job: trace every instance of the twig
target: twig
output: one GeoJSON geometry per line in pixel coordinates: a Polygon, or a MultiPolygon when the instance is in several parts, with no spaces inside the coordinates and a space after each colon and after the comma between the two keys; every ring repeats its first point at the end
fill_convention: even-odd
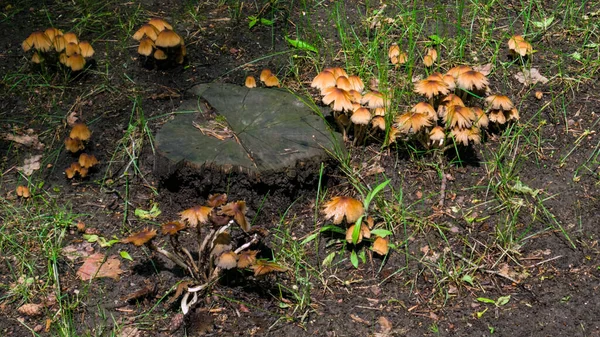
{"type": "Polygon", "coordinates": [[[555,260],[564,256],[560,255],[534,264],[524,267],[527,268],[532,268],[545,263],[555,260]]]}
{"type": "Polygon", "coordinates": [[[459,258],[471,266],[476,270],[479,270],[486,273],[496,275],[504,278],[509,280],[514,283],[519,283],[518,281],[509,276],[493,270],[485,269],[483,265],[477,265],[471,261],[467,259],[458,253],[452,252],[454,256],[458,257],[459,258]]]}

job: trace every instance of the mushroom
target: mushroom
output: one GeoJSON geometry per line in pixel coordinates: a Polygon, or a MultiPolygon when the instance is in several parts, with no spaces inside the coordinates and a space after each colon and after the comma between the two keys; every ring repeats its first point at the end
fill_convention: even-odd
{"type": "Polygon", "coordinates": [[[62,36],[63,34],[64,33],[60,30],[59,29],[50,27],[51,28],[47,28],[44,32],[48,38],[52,41],[54,40],[56,36],[62,36]]]}
{"type": "Polygon", "coordinates": [[[37,31],[30,34],[27,39],[23,41],[22,46],[23,50],[26,52],[33,48],[38,51],[45,52],[49,51],[52,47],[52,42],[49,38],[45,33],[40,31],[37,31]]]}
{"type": "Polygon", "coordinates": [[[436,126],[430,131],[429,135],[429,139],[432,145],[437,146],[442,146],[444,142],[445,137],[445,133],[443,128],[440,126],[436,126]]]}
{"type": "Polygon", "coordinates": [[[311,87],[315,88],[319,90],[320,90],[322,95],[324,94],[324,90],[331,87],[335,87],[336,83],[336,79],[331,71],[323,70],[325,71],[320,72],[313,80],[311,83],[311,87]]]}
{"type": "Polygon", "coordinates": [[[181,37],[176,33],[172,30],[168,29],[165,29],[159,33],[155,41],[155,45],[158,47],[169,48],[176,47],[181,45],[183,41],[181,37]]]}
{"type": "Polygon", "coordinates": [[[272,73],[270,69],[269,69],[266,68],[261,71],[259,79],[260,79],[260,81],[264,83],[269,76],[273,74],[272,73]]]}
{"type": "Polygon", "coordinates": [[[389,250],[389,241],[387,238],[377,237],[376,238],[373,243],[371,249],[376,253],[383,256],[388,254],[389,250]]]}
{"type": "MultiPolygon", "coordinates": [[[[357,244],[361,242],[363,238],[370,238],[370,232],[369,228],[364,224],[366,223],[361,223],[360,232],[359,230],[359,235],[355,244],[357,244]]],[[[346,232],[346,241],[349,243],[353,243],[353,234],[356,224],[350,225],[346,232]]]]}
{"type": "Polygon", "coordinates": [[[85,41],[82,41],[79,43],[80,53],[84,58],[88,58],[93,56],[95,52],[93,48],[89,42],[85,41]]]}
{"type": "Polygon", "coordinates": [[[334,87],[326,89],[326,93],[322,100],[324,104],[328,105],[333,103],[332,110],[341,112],[345,110],[348,111],[352,111],[353,109],[351,98],[348,92],[342,89],[334,87]]]}
{"type": "Polygon", "coordinates": [[[224,214],[233,217],[236,223],[246,232],[250,229],[250,224],[246,218],[246,214],[247,210],[245,201],[241,201],[231,202],[221,206],[220,210],[220,214],[224,214]]]}
{"type": "Polygon", "coordinates": [[[423,64],[427,67],[431,67],[434,63],[432,56],[428,55],[425,55],[423,58],[423,64]]]}
{"type": "Polygon", "coordinates": [[[267,76],[265,80],[263,82],[266,87],[280,87],[280,83],[278,78],[273,74],[272,74],[268,76],[267,76]]]}
{"type": "Polygon", "coordinates": [[[252,76],[247,76],[245,80],[245,86],[249,88],[255,88],[257,86],[255,78],[252,76]]]}
{"type": "Polygon", "coordinates": [[[470,108],[462,106],[457,105],[453,105],[448,108],[446,115],[442,118],[447,127],[452,128],[457,127],[463,129],[471,127],[472,123],[476,118],[474,112],[470,108]]]}
{"type": "Polygon", "coordinates": [[[31,59],[31,62],[37,64],[39,64],[44,61],[44,58],[36,51],[33,55],[31,59]]]}
{"type": "Polygon", "coordinates": [[[498,124],[503,124],[510,120],[519,120],[519,115],[518,111],[511,100],[507,96],[501,95],[491,95],[486,98],[486,102],[488,105],[488,110],[490,115],[489,120],[498,124]],[[504,116],[500,116],[501,113],[504,116]]]}
{"type": "Polygon", "coordinates": [[[325,216],[325,219],[333,218],[333,224],[339,224],[343,221],[344,217],[348,223],[353,223],[357,221],[363,214],[364,210],[363,206],[361,202],[351,197],[345,196],[335,196],[328,201],[323,207],[322,212],[325,216]]]}
{"type": "Polygon", "coordinates": [[[228,251],[221,254],[216,260],[216,264],[219,268],[227,270],[235,268],[237,265],[237,255],[236,253],[232,251],[228,251]]]}
{"type": "Polygon", "coordinates": [[[247,268],[256,263],[256,256],[258,252],[257,250],[245,250],[247,251],[243,251],[239,254],[238,255],[237,268],[244,269],[242,268],[247,268]]]}
{"type": "Polygon", "coordinates": [[[167,235],[174,236],[178,234],[178,232],[186,228],[185,224],[181,222],[177,221],[170,221],[166,223],[164,223],[161,227],[162,233],[163,235],[167,235]]]}
{"type": "Polygon", "coordinates": [[[16,192],[17,196],[22,198],[26,199],[31,197],[31,194],[29,188],[26,186],[20,185],[16,187],[16,192]]]}
{"type": "Polygon", "coordinates": [[[154,55],[153,55],[156,60],[165,60],[167,59],[167,55],[166,54],[163,50],[159,49],[157,49],[154,53],[154,55]]]}
{"type": "Polygon", "coordinates": [[[458,77],[458,76],[467,71],[473,70],[472,67],[465,65],[459,65],[450,69],[446,74],[451,76],[455,78],[456,80],[458,77]]]}
{"type": "Polygon", "coordinates": [[[60,35],[59,36],[55,36],[52,43],[53,48],[57,51],[55,52],[61,52],[66,49],[67,42],[64,37],[65,36],[60,35]]]}
{"type": "Polygon", "coordinates": [[[371,119],[371,124],[373,129],[374,128],[384,131],[386,130],[386,125],[385,118],[382,116],[375,116],[371,119]]]}
{"type": "Polygon", "coordinates": [[[360,77],[356,75],[354,75],[347,77],[347,78],[350,83],[351,89],[357,91],[358,93],[362,93],[364,90],[364,83],[360,77]]]}
{"type": "Polygon", "coordinates": [[[227,195],[223,193],[219,194],[210,194],[207,201],[207,205],[211,207],[218,207],[226,203],[227,201],[227,195]]]}
{"type": "Polygon", "coordinates": [[[199,224],[203,224],[207,223],[209,219],[209,215],[213,209],[213,207],[201,206],[194,206],[179,213],[181,221],[187,221],[191,227],[195,227],[199,225],[199,224]]]}
{"type": "Polygon", "coordinates": [[[76,43],[70,42],[66,44],[65,52],[67,56],[71,56],[75,54],[81,54],[81,50],[78,44],[76,43]]]}
{"type": "Polygon", "coordinates": [[[148,24],[154,26],[158,31],[162,31],[166,29],[172,30],[173,29],[171,25],[166,21],[162,19],[158,18],[154,18],[150,20],[149,19],[148,24]]]}
{"type": "Polygon", "coordinates": [[[449,93],[449,89],[445,82],[442,80],[427,78],[416,83],[414,90],[414,92],[427,97],[430,101],[429,100],[430,105],[434,106],[434,97],[441,95],[445,95],[449,93]]]}
{"type": "Polygon", "coordinates": [[[395,65],[399,63],[398,56],[400,55],[401,51],[399,46],[395,43],[391,45],[388,50],[388,56],[389,58],[391,63],[395,65]]]}
{"type": "Polygon", "coordinates": [[[155,45],[153,40],[147,37],[145,37],[140,40],[140,43],[138,47],[138,53],[141,55],[146,56],[150,56],[152,53],[154,49],[155,45]]]}
{"type": "Polygon", "coordinates": [[[336,79],[341,76],[349,77],[346,71],[343,68],[339,67],[332,67],[334,68],[330,68],[327,70],[331,71],[334,75],[336,79]]]}
{"type": "Polygon", "coordinates": [[[408,112],[398,116],[395,120],[398,126],[399,131],[406,134],[413,133],[417,133],[425,127],[432,125],[432,121],[426,114],[420,113],[408,112]]]}
{"type": "Polygon", "coordinates": [[[83,123],[75,123],[73,126],[71,131],[69,137],[73,139],[77,139],[82,141],[86,141],[90,139],[91,135],[91,132],[87,126],[83,123]]]}
{"type": "Polygon", "coordinates": [[[366,132],[367,126],[371,119],[371,114],[369,110],[363,107],[361,107],[353,112],[350,119],[354,126],[354,138],[355,136],[354,143],[357,144],[362,144],[366,137],[366,132]]]}
{"type": "Polygon", "coordinates": [[[77,38],[76,34],[72,33],[73,32],[69,32],[64,34],[63,35],[64,40],[65,38],[66,43],[73,43],[78,44],[79,42],[78,38],[77,38]]]}
{"type": "Polygon", "coordinates": [[[508,40],[508,46],[510,51],[513,56],[519,55],[522,57],[533,54],[533,50],[531,44],[524,39],[521,35],[515,35],[508,40]]]}
{"type": "Polygon", "coordinates": [[[78,71],[83,69],[86,63],[86,62],[83,56],[79,54],[73,54],[67,58],[66,65],[70,67],[72,71],[78,71]]]}
{"type": "Polygon", "coordinates": [[[364,95],[361,101],[361,104],[366,105],[371,109],[386,107],[386,102],[384,94],[378,91],[370,91],[364,95]]]}
{"type": "Polygon", "coordinates": [[[462,99],[465,100],[469,92],[476,92],[483,91],[488,86],[489,82],[487,78],[481,73],[477,71],[473,70],[469,70],[460,74],[457,78],[456,83],[458,88],[463,90],[462,99]]]}
{"type": "Polygon", "coordinates": [[[88,168],[88,169],[98,164],[99,162],[94,155],[89,155],[85,153],[82,153],[79,158],[78,161],[79,165],[83,168],[88,168]]]}
{"type": "Polygon", "coordinates": [[[134,39],[139,41],[145,36],[146,36],[152,40],[156,40],[160,32],[158,30],[155,26],[148,24],[144,24],[134,33],[133,37],[134,39]]]}
{"type": "Polygon", "coordinates": [[[139,232],[133,234],[128,237],[120,240],[123,243],[131,243],[136,246],[140,246],[145,245],[150,249],[155,251],[163,255],[168,258],[176,264],[186,270],[190,271],[193,276],[194,274],[190,267],[183,262],[183,260],[176,255],[169,252],[153,244],[152,241],[158,232],[154,229],[151,230],[147,228],[139,232]]]}
{"type": "Polygon", "coordinates": [[[348,91],[353,90],[353,87],[350,82],[346,76],[338,76],[336,80],[336,87],[343,90],[348,91]]]}
{"type": "Polygon", "coordinates": [[[424,114],[433,121],[437,121],[438,117],[436,112],[434,108],[428,103],[424,102],[420,102],[411,108],[411,112],[424,114]]]}

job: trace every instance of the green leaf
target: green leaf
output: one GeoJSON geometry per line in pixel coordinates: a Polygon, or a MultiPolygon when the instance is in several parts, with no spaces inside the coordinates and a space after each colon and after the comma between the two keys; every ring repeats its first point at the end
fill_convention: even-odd
{"type": "Polygon", "coordinates": [[[115,239],[107,241],[104,237],[98,237],[98,239],[97,241],[101,247],[106,248],[106,247],[110,247],[116,243],[117,243],[121,240],[115,239]]]}
{"type": "Polygon", "coordinates": [[[290,39],[290,38],[286,36],[285,38],[287,42],[291,44],[294,47],[302,50],[314,52],[314,53],[318,53],[318,50],[313,46],[309,44],[308,43],[298,39],[290,39]]]}
{"type": "Polygon", "coordinates": [[[494,300],[482,297],[478,297],[477,300],[477,301],[485,303],[494,304],[496,304],[496,300],[495,302],[494,300]]]}
{"type": "Polygon", "coordinates": [[[511,296],[509,295],[505,296],[503,296],[499,297],[497,301],[494,303],[498,306],[503,306],[507,304],[510,300],[511,296]]]}
{"type": "Polygon", "coordinates": [[[305,245],[310,242],[314,240],[319,234],[320,233],[315,233],[310,235],[301,242],[301,245],[305,245]]]}
{"type": "Polygon", "coordinates": [[[93,243],[98,241],[98,235],[92,234],[84,234],[82,238],[88,242],[93,243]]]}
{"type": "Polygon", "coordinates": [[[376,235],[380,237],[384,238],[393,234],[391,231],[385,229],[381,229],[375,229],[370,231],[370,232],[372,235],[376,235]]]}
{"type": "Polygon", "coordinates": [[[362,226],[362,222],[363,216],[361,216],[356,222],[353,228],[352,237],[352,243],[357,245],[360,234],[360,231],[362,226]]]}
{"type": "Polygon", "coordinates": [[[265,19],[266,18],[261,18],[260,21],[261,24],[267,26],[271,26],[275,23],[271,20],[265,19]]]}
{"type": "Polygon", "coordinates": [[[249,23],[249,29],[253,28],[253,26],[255,26],[258,22],[258,18],[255,16],[250,16],[248,17],[249,23]]]}
{"type": "Polygon", "coordinates": [[[533,21],[532,24],[534,26],[537,28],[547,29],[551,25],[554,20],[554,17],[551,17],[547,18],[542,19],[544,20],[538,21],[533,21]]]}
{"type": "Polygon", "coordinates": [[[329,225],[322,227],[320,230],[320,232],[324,232],[329,231],[341,234],[345,234],[346,232],[345,230],[338,226],[334,225],[329,225]]]}
{"type": "Polygon", "coordinates": [[[359,255],[360,258],[363,263],[366,263],[366,254],[365,250],[361,250],[361,251],[359,255]]]}
{"type": "Polygon", "coordinates": [[[134,213],[136,217],[146,220],[152,220],[159,216],[161,214],[161,210],[158,207],[158,203],[153,203],[153,204],[150,210],[148,211],[141,209],[140,208],[136,209],[134,213]]]}
{"type": "Polygon", "coordinates": [[[442,44],[444,41],[444,39],[437,35],[431,35],[427,37],[435,44],[442,44]]]}
{"type": "Polygon", "coordinates": [[[350,258],[352,265],[356,268],[358,268],[358,257],[355,250],[352,250],[350,258]]]}
{"type": "Polygon", "coordinates": [[[331,265],[332,262],[336,254],[336,252],[333,252],[326,256],[322,263],[323,266],[327,266],[331,265]]]}
{"type": "Polygon", "coordinates": [[[131,261],[133,261],[132,257],[130,255],[127,251],[120,251],[120,256],[124,259],[131,261]]]}
{"type": "Polygon", "coordinates": [[[478,319],[482,317],[488,309],[489,308],[485,308],[483,311],[477,312],[476,311],[476,315],[478,319]]]}
{"type": "Polygon", "coordinates": [[[473,279],[470,275],[464,275],[461,279],[462,281],[471,285],[472,286],[474,286],[473,279]]]}
{"type": "Polygon", "coordinates": [[[366,211],[371,203],[373,198],[390,183],[389,179],[380,184],[370,191],[365,199],[364,204],[365,211],[366,211]]]}

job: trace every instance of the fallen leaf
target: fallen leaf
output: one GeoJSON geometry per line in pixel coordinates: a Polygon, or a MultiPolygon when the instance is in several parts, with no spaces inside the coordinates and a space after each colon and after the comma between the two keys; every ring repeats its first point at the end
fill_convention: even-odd
{"type": "Polygon", "coordinates": [[[526,85],[530,85],[539,83],[546,84],[549,80],[540,73],[538,69],[534,68],[529,69],[531,70],[524,69],[523,71],[516,74],[514,76],[519,82],[526,85]]]}
{"type": "Polygon", "coordinates": [[[354,314],[350,314],[351,319],[356,322],[359,323],[365,324],[366,325],[370,325],[370,322],[366,320],[361,318],[358,316],[354,314]]]}
{"type": "Polygon", "coordinates": [[[121,330],[117,336],[118,337],[140,337],[141,335],[140,331],[137,328],[133,326],[126,326],[121,330]]]}
{"type": "Polygon", "coordinates": [[[24,146],[32,148],[36,150],[44,150],[44,144],[39,141],[38,135],[34,134],[32,129],[28,129],[25,134],[14,134],[4,133],[0,136],[6,140],[15,142],[24,146]]]}
{"type": "Polygon", "coordinates": [[[475,66],[474,65],[473,70],[477,71],[481,73],[485,76],[487,76],[491,73],[492,67],[492,63],[487,63],[489,64],[475,66]]]}
{"type": "Polygon", "coordinates": [[[380,316],[378,320],[378,324],[380,325],[380,333],[385,333],[389,334],[390,333],[393,327],[391,323],[386,317],[382,316],[380,316]]]}
{"type": "Polygon", "coordinates": [[[24,165],[20,167],[17,167],[17,169],[27,176],[30,176],[35,170],[39,170],[40,168],[40,161],[42,157],[42,155],[36,155],[28,158],[24,160],[24,165]]]}
{"type": "Polygon", "coordinates": [[[64,247],[61,251],[64,256],[71,261],[74,261],[81,257],[82,258],[88,257],[93,253],[94,249],[91,242],[82,242],[77,244],[72,244],[64,247]]]}
{"type": "Polygon", "coordinates": [[[104,261],[105,255],[100,253],[95,253],[87,258],[84,263],[79,269],[77,273],[81,280],[86,281],[90,280],[94,278],[109,277],[118,280],[119,276],[123,272],[120,268],[121,261],[114,256],[109,257],[104,261]]]}
{"type": "Polygon", "coordinates": [[[77,116],[77,112],[76,110],[72,110],[67,116],[66,118],[67,124],[71,127],[76,124],[79,119],[77,116]]]}
{"type": "Polygon", "coordinates": [[[21,314],[28,316],[36,316],[41,314],[42,312],[43,306],[42,304],[38,304],[28,303],[30,304],[25,304],[18,308],[17,311],[21,314]]]}

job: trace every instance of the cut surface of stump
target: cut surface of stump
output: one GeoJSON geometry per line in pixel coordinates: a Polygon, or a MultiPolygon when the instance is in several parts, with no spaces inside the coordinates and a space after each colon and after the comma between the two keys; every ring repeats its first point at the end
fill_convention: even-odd
{"type": "Polygon", "coordinates": [[[160,176],[166,178],[185,168],[188,173],[206,174],[208,169],[213,180],[218,171],[225,176],[231,172],[239,172],[265,183],[285,183],[280,179],[282,175],[292,182],[296,175],[306,175],[305,168],[318,168],[321,162],[328,160],[328,152],[343,151],[343,144],[339,137],[329,130],[322,118],[298,96],[282,89],[248,88],[236,85],[214,83],[197,85],[189,91],[195,98],[184,102],[179,108],[174,118],[163,125],[156,135],[156,146],[158,154],[157,169],[160,176]]]}

